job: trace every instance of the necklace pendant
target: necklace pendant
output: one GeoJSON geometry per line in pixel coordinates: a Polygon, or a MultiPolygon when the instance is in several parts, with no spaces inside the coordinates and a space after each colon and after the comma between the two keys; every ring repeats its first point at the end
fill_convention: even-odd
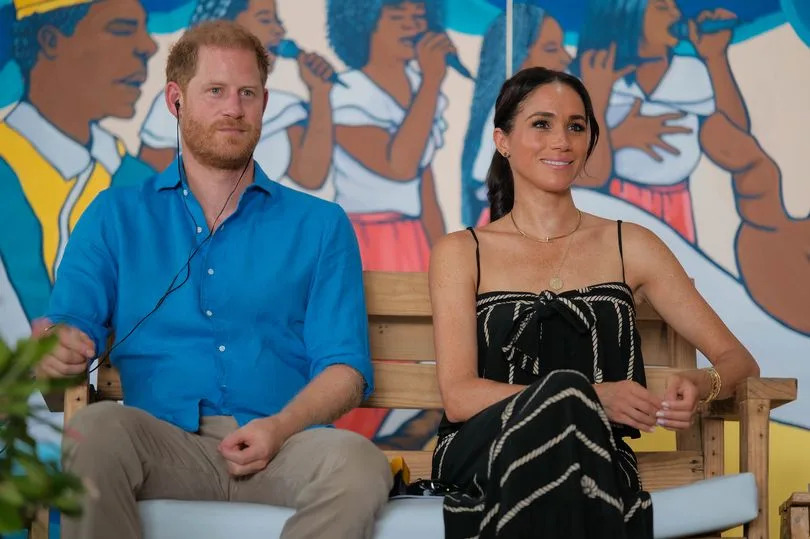
{"type": "Polygon", "coordinates": [[[549,281],[549,285],[552,290],[556,292],[559,292],[563,287],[564,283],[562,279],[558,276],[553,276],[549,281]]]}

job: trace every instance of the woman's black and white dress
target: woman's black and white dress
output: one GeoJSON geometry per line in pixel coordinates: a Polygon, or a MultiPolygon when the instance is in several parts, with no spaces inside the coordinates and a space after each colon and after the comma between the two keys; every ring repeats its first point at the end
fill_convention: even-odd
{"type": "MultiPolygon", "coordinates": [[[[477,295],[478,371],[481,378],[529,386],[525,390],[487,408],[463,423],[451,423],[444,417],[433,458],[433,477],[458,485],[463,491],[445,496],[444,511],[446,537],[563,538],[652,538],[652,508],[649,494],[643,491],[634,453],[622,438],[640,436],[638,430],[609,422],[593,388],[594,383],[630,380],[646,385],[632,291],[625,282],[608,282],[560,293],[492,292],[477,295]]],[[[618,241],[621,254],[621,222],[618,223],[618,241]]]]}

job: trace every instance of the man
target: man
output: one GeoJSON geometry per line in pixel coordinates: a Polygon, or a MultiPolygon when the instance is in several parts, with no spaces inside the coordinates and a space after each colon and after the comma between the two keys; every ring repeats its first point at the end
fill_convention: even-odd
{"type": "MultiPolygon", "coordinates": [[[[332,198],[328,192],[332,187],[327,184],[332,158],[334,138],[330,98],[332,67],[316,53],[301,53],[297,59],[299,75],[309,94],[309,102],[302,101],[297,95],[275,89],[269,89],[268,106],[264,113],[261,137],[254,157],[270,178],[294,188],[302,188],[325,198],[332,198]]],[[[199,0],[190,20],[190,28],[211,20],[232,20],[241,25],[258,37],[268,51],[271,73],[277,60],[274,50],[287,33],[280,19],[276,0],[199,0]]],[[[174,119],[163,104],[165,96],[161,93],[156,97],[140,132],[142,143],[139,156],[158,170],[162,170],[175,158],[177,147],[174,119]]]]}
{"type": "Polygon", "coordinates": [[[76,439],[65,437],[64,468],[92,481],[100,495],[87,500],[82,521],[68,520],[63,528],[66,539],[78,537],[80,528],[99,538],[141,536],[136,500],[162,498],[256,502],[293,507],[298,511],[285,525],[283,537],[371,537],[376,513],[386,501],[392,478],[385,456],[360,434],[321,427],[357,405],[373,389],[359,251],[348,219],[338,206],[275,184],[252,160],[266,103],[267,57],[261,42],[237,24],[221,21],[202,24],[186,33],[171,50],[167,66],[166,104],[178,118],[182,136],[181,159],[141,186],[107,190],[87,209],[69,244],[52,294],[48,320],[36,323],[37,334],[47,333],[46,325],[58,324],[60,346],[42,362],[41,376],[59,376],[83,372],[112,330],[118,340],[111,357],[121,374],[126,404],[102,403],[89,406],[70,424],[76,439]]]}

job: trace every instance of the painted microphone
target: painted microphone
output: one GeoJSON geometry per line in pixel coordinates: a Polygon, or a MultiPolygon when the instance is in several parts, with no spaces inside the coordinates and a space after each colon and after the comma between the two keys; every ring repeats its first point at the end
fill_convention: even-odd
{"type": "MultiPolygon", "coordinates": [[[[446,56],[446,62],[448,66],[452,68],[464,77],[472,80],[474,78],[469,70],[462,64],[460,59],[456,53],[448,53],[446,56]]],[[[425,34],[421,34],[413,38],[414,46],[423,38],[425,34]]]]}
{"type": "MultiPolygon", "coordinates": [[[[736,18],[728,19],[710,19],[697,23],[698,32],[701,34],[707,34],[719,32],[727,30],[733,30],[741,24],[740,20],[736,18]]],[[[689,26],[687,20],[681,20],[671,26],[671,30],[673,35],[681,40],[685,40],[689,38],[689,26]]]]}
{"type": "MultiPolygon", "coordinates": [[[[295,42],[289,39],[285,39],[280,41],[278,45],[270,47],[269,50],[278,57],[290,59],[297,59],[303,52],[295,42]]],[[[328,80],[334,84],[339,84],[347,88],[347,86],[338,76],[334,71],[328,80]]]]}

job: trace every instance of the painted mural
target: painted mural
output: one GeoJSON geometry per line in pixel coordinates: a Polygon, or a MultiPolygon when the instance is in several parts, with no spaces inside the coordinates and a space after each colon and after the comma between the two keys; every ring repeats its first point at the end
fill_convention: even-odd
{"type": "MultiPolygon", "coordinates": [[[[603,136],[574,193],[582,210],[647,225],[669,244],[708,301],[760,362],[763,375],[798,377],[800,401],[774,411],[772,418],[810,449],[810,328],[810,190],[807,170],[810,70],[810,3],[806,0],[528,0],[514,2],[510,63],[506,59],[507,17],[501,0],[0,0],[0,338],[10,343],[29,334],[31,321],[43,313],[70,232],[91,200],[106,187],[140,182],[172,162],[178,147],[177,126],[162,97],[168,47],[187,27],[220,17],[242,23],[265,43],[270,55],[269,101],[255,158],[272,179],[341,204],[354,226],[366,270],[426,271],[432,243],[444,233],[488,221],[485,179],[494,150],[492,129],[495,99],[508,69],[537,66],[566,70],[582,78],[591,93],[603,136]]],[[[339,420],[339,426],[363,433],[385,447],[409,449],[430,446],[440,417],[436,411],[359,410],[339,420]]],[[[57,457],[58,439],[41,429],[42,451],[57,457]]],[[[810,481],[810,463],[805,462],[804,484],[810,481]]]]}

